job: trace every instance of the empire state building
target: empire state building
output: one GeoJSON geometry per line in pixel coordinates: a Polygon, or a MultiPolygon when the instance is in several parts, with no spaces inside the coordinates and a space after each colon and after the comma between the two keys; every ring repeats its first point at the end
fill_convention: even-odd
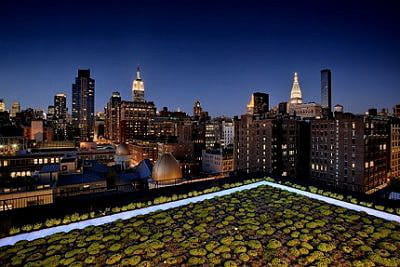
{"type": "Polygon", "coordinates": [[[141,78],[140,73],[140,69],[138,66],[136,74],[136,79],[133,81],[132,90],[133,101],[137,101],[140,102],[144,101],[144,82],[141,78]]]}

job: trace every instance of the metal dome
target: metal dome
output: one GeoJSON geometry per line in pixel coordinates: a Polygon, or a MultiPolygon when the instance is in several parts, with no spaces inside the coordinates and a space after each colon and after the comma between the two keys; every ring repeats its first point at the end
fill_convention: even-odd
{"type": "Polygon", "coordinates": [[[170,183],[174,183],[182,179],[182,174],[180,166],[178,162],[171,153],[165,153],[156,161],[153,167],[152,175],[152,179],[156,182],[162,183],[165,184],[170,183]]]}

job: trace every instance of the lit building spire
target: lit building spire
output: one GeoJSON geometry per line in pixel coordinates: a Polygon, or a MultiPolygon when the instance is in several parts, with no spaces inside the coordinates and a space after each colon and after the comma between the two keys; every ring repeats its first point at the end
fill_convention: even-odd
{"type": "Polygon", "coordinates": [[[140,68],[138,65],[136,73],[136,78],[137,80],[141,80],[140,73],[140,68]]]}
{"type": "Polygon", "coordinates": [[[141,78],[140,73],[140,69],[138,65],[136,73],[136,78],[133,82],[132,87],[132,92],[133,100],[136,101],[144,101],[144,90],[145,90],[144,86],[144,82],[141,78]]]}
{"type": "Polygon", "coordinates": [[[298,75],[296,71],[294,74],[294,76],[293,83],[290,96],[290,104],[301,104],[302,102],[302,95],[301,90],[298,79],[298,75]]]}

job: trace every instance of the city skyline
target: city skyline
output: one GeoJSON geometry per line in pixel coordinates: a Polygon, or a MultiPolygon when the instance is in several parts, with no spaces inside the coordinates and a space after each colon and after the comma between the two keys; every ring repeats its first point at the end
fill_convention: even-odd
{"type": "Polygon", "coordinates": [[[179,0],[167,4],[156,1],[149,3],[124,3],[109,10],[103,2],[95,5],[83,4],[94,12],[85,16],[79,11],[73,12],[73,5],[66,6],[62,3],[51,4],[43,0],[37,9],[28,3],[21,9],[11,2],[3,2],[7,14],[2,14],[0,31],[4,37],[1,43],[0,84],[1,98],[5,98],[8,109],[13,101],[20,101],[23,109],[30,106],[44,109],[51,104],[53,96],[59,92],[67,93],[69,110],[71,110],[71,85],[78,69],[90,68],[96,83],[95,111],[102,111],[113,91],[120,91],[122,99],[131,99],[131,84],[135,76],[136,67],[140,65],[146,86],[146,98],[152,100],[158,108],[168,106],[172,110],[180,109],[190,113],[194,100],[199,99],[204,107],[212,116],[223,115],[238,115],[245,111],[247,99],[255,91],[269,93],[272,107],[289,98],[293,72],[298,72],[305,102],[320,102],[320,69],[329,68],[332,72],[332,105],[343,104],[345,111],[363,113],[370,107],[391,109],[398,100],[396,76],[400,68],[397,48],[399,44],[398,32],[400,23],[395,15],[396,3],[375,4],[363,1],[363,10],[357,9],[357,1],[346,6],[324,6],[318,3],[310,3],[288,7],[279,3],[260,3],[248,6],[238,1],[229,6],[223,1],[215,3],[210,2],[196,3],[189,7],[179,0]],[[77,19],[72,23],[66,25],[63,20],[66,16],[77,19]],[[19,21],[11,20],[14,14],[19,14],[19,21]],[[287,13],[286,18],[281,18],[278,11],[287,13]],[[310,27],[308,19],[311,15],[314,21],[310,27]],[[87,26],[87,30],[80,31],[81,24],[87,26]],[[102,20],[104,14],[110,15],[108,19],[102,20]],[[223,98],[226,105],[217,104],[223,98]],[[25,92],[38,92],[31,95],[25,92]],[[29,42],[28,50],[25,43],[29,42]]]}
{"type": "MultiPolygon", "coordinates": [[[[52,104],[52,97],[61,94],[66,95],[67,99],[67,110],[71,115],[72,105],[71,89],[68,90],[60,90],[49,96],[49,102],[47,106],[24,105],[18,99],[11,102],[7,102],[7,97],[2,98],[6,106],[5,106],[11,113],[12,105],[13,103],[17,102],[21,104],[21,110],[31,108],[41,110],[45,113],[47,113],[49,108],[52,104]]],[[[176,111],[182,111],[188,114],[191,114],[191,107],[195,101],[200,101],[205,108],[212,110],[213,108],[206,103],[208,102],[201,102],[202,96],[193,99],[193,101],[182,105],[189,107],[186,109],[182,109],[179,105],[178,107],[170,106],[162,106],[156,105],[157,111],[161,111],[163,107],[168,107],[176,111]]],[[[351,112],[357,114],[364,114],[371,108],[375,108],[379,110],[384,109],[391,113],[396,104],[395,100],[393,105],[379,106],[367,105],[365,110],[356,111],[350,106],[344,106],[344,112],[351,112]]],[[[321,99],[321,88],[312,91],[317,94],[308,99],[303,99],[304,103],[313,103],[322,104],[321,99]]],[[[223,113],[214,114],[209,112],[213,117],[224,116],[234,116],[243,114],[246,110],[245,100],[238,109],[238,112],[233,114],[223,113]]],[[[277,99],[272,96],[271,108],[278,108],[279,104],[285,102],[290,102],[291,89],[287,91],[288,98],[277,99]]],[[[119,90],[109,91],[110,95],[108,97],[113,95],[114,91],[121,93],[121,97],[128,99],[132,98],[133,88],[127,89],[131,95],[123,90],[119,90]]],[[[103,112],[107,105],[107,99],[103,106],[103,107],[95,102],[95,113],[103,112]]],[[[293,75],[298,77],[300,83],[302,84],[300,75],[297,71],[292,73],[293,75]]],[[[342,102],[332,102],[332,108],[336,105],[343,105],[342,102]]],[[[271,96],[272,95],[268,91],[260,90],[260,92],[265,93],[271,96]]],[[[135,78],[133,79],[131,84],[136,80],[138,71],[136,70],[135,78]]],[[[306,91],[302,89],[301,93],[309,96],[306,91]]],[[[87,70],[84,68],[80,68],[75,71],[76,73],[81,70],[87,70]]],[[[332,71],[329,69],[325,68],[320,71],[326,71],[324,70],[332,71]]],[[[332,98],[333,100],[335,91],[333,89],[332,98]]],[[[92,72],[90,68],[86,69],[92,72]]],[[[95,100],[97,95],[95,93],[95,100]]],[[[250,97],[252,93],[250,92],[250,97]]]]}
{"type": "Polygon", "coordinates": [[[295,266],[400,266],[400,104],[398,82],[400,67],[400,2],[364,0],[340,1],[174,0],[64,1],[0,0],[0,266],[295,266]]]}

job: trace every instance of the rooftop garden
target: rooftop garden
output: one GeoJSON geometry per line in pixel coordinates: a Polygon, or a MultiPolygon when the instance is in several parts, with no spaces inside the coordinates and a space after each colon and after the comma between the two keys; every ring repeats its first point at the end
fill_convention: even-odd
{"type": "Polygon", "coordinates": [[[398,223],[387,221],[361,213],[334,206],[296,194],[266,186],[261,186],[256,188],[164,211],[157,212],[100,226],[90,226],[81,230],[74,230],[68,233],[60,233],[31,241],[21,241],[14,245],[0,248],[0,266],[24,265],[29,266],[76,266],[95,265],[146,266],[207,265],[240,266],[244,265],[261,266],[315,265],[320,266],[332,265],[341,266],[400,266],[400,227],[398,223]]]}
{"type": "MultiPolygon", "coordinates": [[[[194,191],[192,186],[176,190],[172,193],[168,190],[154,194],[148,194],[148,192],[141,198],[137,198],[142,201],[129,202],[129,198],[124,199],[125,205],[111,204],[104,208],[100,208],[88,211],[80,209],[73,213],[67,213],[62,216],[41,216],[45,218],[29,218],[34,219],[33,223],[26,224],[25,215],[21,216],[22,221],[14,220],[11,225],[10,222],[2,224],[0,228],[0,238],[15,235],[21,233],[25,233],[47,228],[68,224],[89,219],[101,217],[126,211],[144,208],[159,204],[197,196],[236,187],[247,184],[265,180],[265,181],[280,184],[300,190],[339,200],[396,215],[400,215],[400,205],[393,206],[394,201],[389,205],[378,200],[364,197],[360,199],[355,196],[334,192],[311,185],[307,185],[286,180],[276,179],[270,177],[266,178],[249,178],[241,180],[227,179],[221,180],[219,185],[204,183],[194,191]]],[[[0,218],[0,223],[4,222],[5,217],[7,221],[10,215],[6,215],[0,218]]],[[[42,215],[47,213],[41,211],[40,214],[42,215]]],[[[54,209],[59,211],[59,208],[54,209]]]]}

